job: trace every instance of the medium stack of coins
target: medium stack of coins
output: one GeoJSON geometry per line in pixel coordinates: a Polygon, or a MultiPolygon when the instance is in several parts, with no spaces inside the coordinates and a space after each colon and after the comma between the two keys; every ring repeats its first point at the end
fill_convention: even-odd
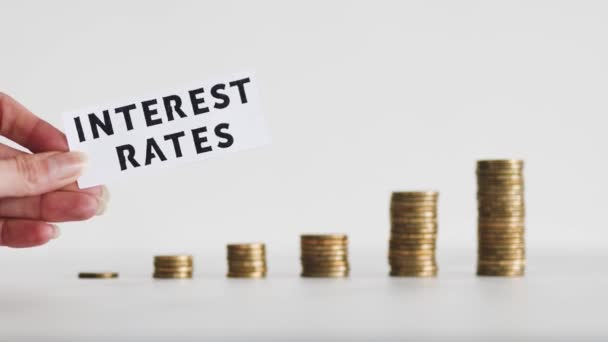
{"type": "Polygon", "coordinates": [[[437,230],[437,208],[438,192],[422,191],[420,192],[393,192],[391,197],[390,214],[391,228],[389,246],[389,264],[391,268],[390,276],[431,277],[436,276],[438,269],[435,257],[435,253],[437,230]]]}
{"type": "Polygon", "coordinates": [[[231,244],[227,245],[228,272],[227,276],[231,278],[262,278],[266,276],[267,271],[265,245],[262,243],[248,243],[246,244],[231,244]]]}
{"type": "Polygon", "coordinates": [[[525,219],[523,161],[519,160],[483,160],[477,162],[478,200],[478,259],[477,274],[487,276],[523,276],[525,269],[525,248],[524,233],[525,219]]]}
{"type": "Polygon", "coordinates": [[[347,277],[349,274],[348,251],[348,239],[346,235],[340,234],[329,234],[325,235],[301,235],[301,251],[302,277],[347,277]]]}
{"type": "Polygon", "coordinates": [[[177,279],[192,278],[193,270],[193,260],[191,255],[167,255],[163,256],[154,256],[154,271],[153,278],[172,279],[177,279]]]}

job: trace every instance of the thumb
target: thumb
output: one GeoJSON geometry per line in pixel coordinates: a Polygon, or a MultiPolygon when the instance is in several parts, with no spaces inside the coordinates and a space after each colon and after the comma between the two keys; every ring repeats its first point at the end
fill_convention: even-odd
{"type": "Polygon", "coordinates": [[[0,197],[16,197],[38,195],[58,189],[67,185],[73,182],[79,177],[83,170],[86,163],[86,157],[83,153],[77,152],[46,152],[48,153],[28,154],[19,155],[10,159],[0,160],[0,197]]]}

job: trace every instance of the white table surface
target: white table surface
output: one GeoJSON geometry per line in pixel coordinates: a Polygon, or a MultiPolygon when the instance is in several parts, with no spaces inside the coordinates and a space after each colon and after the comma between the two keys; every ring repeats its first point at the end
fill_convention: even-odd
{"type": "Polygon", "coordinates": [[[192,280],[151,280],[152,255],[135,253],[131,255],[79,253],[32,258],[20,256],[20,268],[11,267],[9,258],[0,261],[0,341],[40,340],[97,340],[110,341],[119,340],[170,341],[193,340],[403,340],[406,336],[418,340],[484,340],[493,336],[527,339],[531,337],[572,340],[576,337],[596,338],[608,336],[608,270],[605,255],[538,251],[528,257],[528,274],[523,278],[484,278],[474,276],[474,259],[469,255],[443,253],[440,257],[440,275],[433,279],[389,278],[384,256],[351,256],[353,271],[349,279],[302,279],[297,276],[297,255],[269,259],[270,273],[266,280],[238,280],[224,278],[223,258],[195,256],[195,268],[200,269],[192,280]],[[113,280],[78,280],[77,271],[100,270],[101,265],[120,272],[120,278],[113,280]]]}

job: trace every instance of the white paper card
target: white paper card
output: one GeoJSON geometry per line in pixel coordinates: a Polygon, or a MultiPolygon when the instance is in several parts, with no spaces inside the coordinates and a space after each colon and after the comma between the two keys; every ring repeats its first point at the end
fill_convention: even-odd
{"type": "Polygon", "coordinates": [[[168,91],[160,91],[152,94],[69,112],[62,114],[70,150],[85,152],[89,158],[88,168],[78,181],[81,188],[103,184],[117,178],[146,173],[159,168],[177,165],[188,161],[203,160],[215,156],[261,146],[270,143],[268,128],[261,112],[257,89],[257,80],[253,72],[235,74],[206,81],[194,83],[168,91]]]}

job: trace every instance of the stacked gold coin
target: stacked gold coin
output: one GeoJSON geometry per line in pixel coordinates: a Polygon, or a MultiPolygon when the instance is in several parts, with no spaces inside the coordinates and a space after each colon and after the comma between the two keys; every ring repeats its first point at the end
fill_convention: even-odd
{"type": "Polygon", "coordinates": [[[525,243],[524,239],[525,223],[523,160],[483,160],[477,162],[478,200],[478,259],[477,274],[487,276],[523,276],[525,271],[525,243]]]}
{"type": "Polygon", "coordinates": [[[348,240],[346,235],[340,234],[328,234],[324,235],[301,235],[301,251],[302,277],[347,277],[349,274],[348,251],[348,240]]]}
{"type": "Polygon", "coordinates": [[[431,191],[420,191],[416,192],[393,192],[391,197],[390,214],[391,228],[389,246],[389,264],[391,268],[390,276],[431,277],[436,276],[438,269],[435,257],[436,239],[438,226],[437,221],[437,207],[438,193],[431,191]]]}
{"type": "Polygon", "coordinates": [[[174,279],[192,278],[193,270],[193,260],[191,255],[163,255],[163,256],[154,256],[154,271],[153,278],[174,279]]]}
{"type": "Polygon", "coordinates": [[[247,243],[245,244],[231,244],[227,245],[228,272],[226,276],[233,278],[262,278],[266,276],[267,270],[265,245],[262,243],[247,243]]]}

